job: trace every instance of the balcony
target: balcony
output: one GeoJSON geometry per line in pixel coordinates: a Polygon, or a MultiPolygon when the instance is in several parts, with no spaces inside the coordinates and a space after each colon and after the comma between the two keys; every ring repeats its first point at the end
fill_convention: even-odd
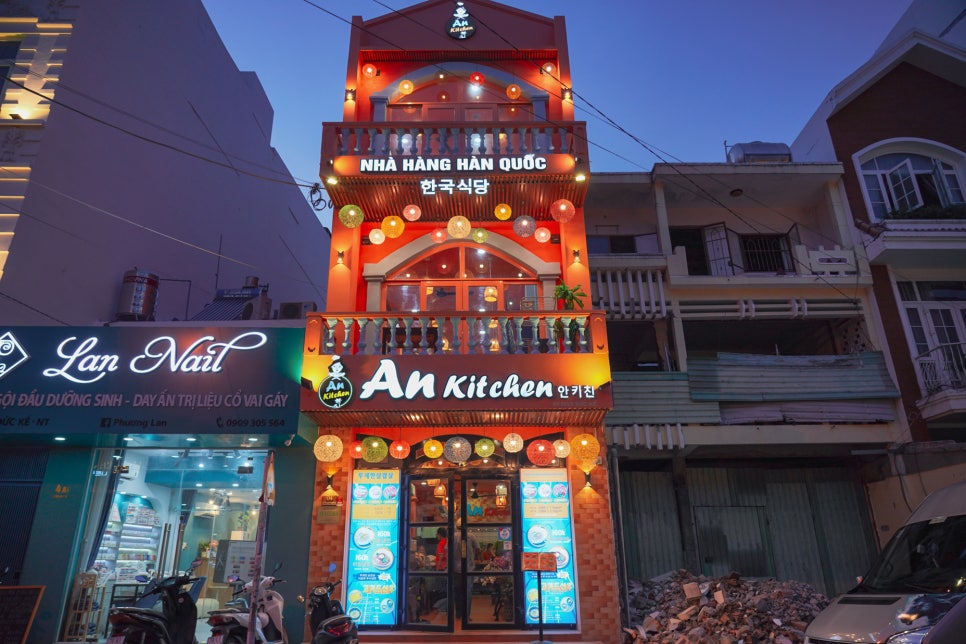
{"type": "Polygon", "coordinates": [[[389,312],[367,313],[332,313],[308,314],[305,352],[323,355],[396,355],[405,356],[535,354],[583,354],[607,352],[606,330],[603,313],[565,312],[501,312],[497,313],[457,312],[416,313],[401,315],[389,312]]]}
{"type": "Polygon", "coordinates": [[[613,405],[604,316],[599,312],[433,312],[402,314],[383,312],[312,313],[307,316],[303,361],[300,409],[321,426],[424,427],[428,425],[477,426],[598,426],[613,405]]]}
{"type": "Polygon", "coordinates": [[[662,255],[649,255],[616,254],[612,255],[590,255],[591,287],[589,291],[593,306],[604,311],[608,319],[630,320],[664,318],[668,316],[669,308],[665,292],[667,261],[662,255]]]}
{"type": "Polygon", "coordinates": [[[690,358],[688,372],[612,372],[615,406],[605,419],[607,442],[621,450],[646,450],[654,455],[687,448],[689,453],[709,457],[735,447],[752,447],[774,456],[783,454],[800,456],[813,447],[837,443],[844,454],[855,445],[882,444],[890,441],[890,423],[896,420],[894,402],[899,393],[891,380],[882,352],[842,355],[782,356],[752,354],[720,353],[714,358],[690,358]]]}
{"type": "Polygon", "coordinates": [[[941,345],[916,357],[915,362],[925,396],[917,403],[924,419],[950,421],[966,418],[966,343],[952,343],[941,345]]]}
{"type": "Polygon", "coordinates": [[[522,187],[526,189],[528,208],[533,213],[544,212],[555,199],[566,198],[579,206],[583,203],[587,182],[575,180],[575,176],[587,170],[588,148],[585,122],[558,123],[486,122],[425,122],[332,122],[323,124],[321,175],[326,178],[328,194],[336,204],[355,203],[374,221],[382,217],[387,203],[412,203],[422,207],[424,219],[447,221],[451,216],[476,209],[480,212],[492,212],[497,203],[515,203],[522,187]],[[422,179],[451,181],[458,186],[462,180],[468,189],[427,190],[422,179]]]}

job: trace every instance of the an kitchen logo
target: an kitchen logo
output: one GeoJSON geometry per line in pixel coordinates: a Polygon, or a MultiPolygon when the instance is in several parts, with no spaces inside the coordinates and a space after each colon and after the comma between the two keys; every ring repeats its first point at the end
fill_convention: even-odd
{"type": "Polygon", "coordinates": [[[328,408],[337,409],[344,407],[351,401],[353,394],[352,384],[348,378],[346,369],[339,356],[332,356],[332,362],[328,369],[328,375],[320,384],[318,394],[321,403],[328,408]]]}

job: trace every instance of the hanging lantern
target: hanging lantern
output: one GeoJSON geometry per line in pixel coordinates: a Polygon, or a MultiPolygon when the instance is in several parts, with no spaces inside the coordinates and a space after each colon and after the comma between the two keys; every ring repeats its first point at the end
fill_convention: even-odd
{"type": "Polygon", "coordinates": [[[385,242],[386,238],[386,234],[379,228],[373,228],[369,233],[368,237],[370,241],[374,245],[380,245],[385,242]]]}
{"type": "Polygon", "coordinates": [[[482,73],[478,72],[473,72],[469,77],[471,84],[476,86],[480,86],[484,85],[485,81],[485,77],[482,73]]]}
{"type": "Polygon", "coordinates": [[[380,437],[369,437],[364,442],[364,448],[363,460],[370,463],[375,463],[383,461],[388,454],[388,447],[384,439],[380,437]]]}
{"type": "Polygon", "coordinates": [[[553,446],[548,440],[542,439],[531,442],[527,449],[527,456],[531,463],[539,467],[549,465],[555,456],[553,446]]]}
{"type": "Polygon", "coordinates": [[[357,459],[362,458],[365,452],[365,447],[362,442],[363,441],[355,440],[350,443],[349,448],[349,454],[352,458],[357,459]]]}
{"type": "Polygon", "coordinates": [[[411,447],[408,442],[400,438],[392,442],[389,447],[389,453],[393,458],[401,460],[407,458],[411,452],[411,447]]]}
{"type": "Polygon", "coordinates": [[[364,218],[364,214],[362,210],[359,206],[352,204],[348,204],[339,209],[338,215],[339,220],[345,227],[350,229],[358,227],[362,222],[364,218]]]}
{"type": "Polygon", "coordinates": [[[423,446],[423,453],[430,458],[437,458],[443,454],[443,444],[439,441],[435,439],[430,439],[425,442],[423,446]]]}
{"type": "Polygon", "coordinates": [[[504,203],[500,203],[495,207],[494,211],[494,215],[498,220],[505,221],[509,219],[512,215],[512,210],[509,205],[504,203]]]}
{"type": "Polygon", "coordinates": [[[494,286],[488,286],[484,288],[483,294],[483,298],[485,302],[496,302],[498,299],[498,289],[494,286]]]}
{"type": "Polygon", "coordinates": [[[442,243],[446,241],[448,236],[446,228],[437,228],[432,231],[431,236],[433,242],[438,244],[442,243]]]}
{"type": "Polygon", "coordinates": [[[600,444],[593,435],[584,433],[574,437],[571,441],[571,453],[577,461],[596,460],[600,452],[600,444]]]}
{"type": "Polygon", "coordinates": [[[381,224],[381,229],[388,239],[393,239],[398,238],[403,232],[405,228],[405,224],[402,218],[398,216],[392,215],[384,218],[381,224]]]}
{"type": "Polygon", "coordinates": [[[517,99],[522,95],[522,91],[519,85],[515,84],[509,84],[506,89],[506,94],[512,101],[517,99]]]}
{"type": "Polygon", "coordinates": [[[520,238],[527,238],[533,235],[535,228],[535,221],[533,217],[527,215],[523,215],[516,218],[513,223],[513,230],[520,238]]]}
{"type": "Polygon", "coordinates": [[[569,442],[564,439],[557,439],[553,444],[554,453],[557,458],[567,458],[571,452],[571,446],[569,442]]]}
{"type": "Polygon", "coordinates": [[[495,451],[495,444],[492,439],[484,437],[480,439],[476,442],[474,450],[477,455],[483,458],[487,458],[493,455],[495,451]]]}
{"type": "Polygon", "coordinates": [[[398,88],[399,92],[403,95],[407,95],[411,94],[414,90],[414,84],[411,80],[405,79],[400,82],[398,88]]]}
{"type": "Polygon", "coordinates": [[[564,224],[572,220],[576,213],[575,205],[570,201],[566,199],[559,199],[551,204],[550,214],[554,220],[564,224]]]}
{"type": "Polygon", "coordinates": [[[318,461],[323,462],[333,462],[341,457],[343,450],[343,445],[340,438],[334,435],[322,435],[315,442],[313,448],[314,454],[318,461]]]}
{"type": "Polygon", "coordinates": [[[402,213],[403,217],[408,221],[413,222],[418,220],[421,216],[421,210],[418,205],[411,204],[404,207],[402,213]]]}
{"type": "Polygon", "coordinates": [[[556,70],[554,63],[549,61],[544,63],[541,68],[541,72],[545,74],[552,75],[556,70]]]}
{"type": "Polygon", "coordinates": [[[447,460],[454,463],[464,463],[469,460],[472,453],[472,445],[470,441],[465,438],[457,436],[447,440],[444,446],[444,454],[447,460]]]}
{"type": "Polygon", "coordinates": [[[434,497],[439,498],[445,498],[447,495],[447,489],[445,483],[439,483],[434,489],[434,497]]]}
{"type": "Polygon", "coordinates": [[[509,453],[515,453],[520,451],[523,449],[524,443],[522,436],[516,433],[509,433],[504,438],[503,442],[504,450],[509,453]]]}
{"type": "Polygon", "coordinates": [[[379,70],[373,63],[368,63],[362,66],[362,71],[363,75],[367,78],[373,78],[379,75],[379,70]]]}
{"type": "Polygon", "coordinates": [[[542,243],[548,242],[551,238],[551,231],[547,228],[542,226],[537,228],[534,232],[534,238],[537,242],[542,243]]]}
{"type": "Polygon", "coordinates": [[[470,236],[474,242],[481,244],[485,243],[488,238],[488,231],[483,228],[473,228],[470,236]]]}
{"type": "Polygon", "coordinates": [[[457,239],[461,239],[467,237],[470,233],[472,228],[471,224],[467,218],[457,214],[450,219],[447,225],[447,231],[450,236],[457,239]]]}

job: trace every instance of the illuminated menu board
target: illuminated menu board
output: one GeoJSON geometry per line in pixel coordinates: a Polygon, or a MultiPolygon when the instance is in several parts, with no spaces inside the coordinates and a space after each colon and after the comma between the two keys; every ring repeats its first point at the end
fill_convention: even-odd
{"type": "Polygon", "coordinates": [[[400,475],[398,470],[356,470],[353,475],[347,575],[346,611],[351,618],[361,625],[394,625],[396,621],[396,610],[398,598],[399,514],[400,475]]]}
{"type": "MultiPolygon", "coordinates": [[[[555,554],[557,563],[557,573],[541,572],[543,623],[558,625],[576,625],[576,585],[574,573],[572,527],[570,511],[570,486],[566,468],[529,468],[520,470],[520,487],[524,543],[523,552],[551,552],[555,554]]],[[[537,624],[539,620],[537,573],[527,570],[524,574],[525,586],[525,616],[527,624],[537,624]]]]}

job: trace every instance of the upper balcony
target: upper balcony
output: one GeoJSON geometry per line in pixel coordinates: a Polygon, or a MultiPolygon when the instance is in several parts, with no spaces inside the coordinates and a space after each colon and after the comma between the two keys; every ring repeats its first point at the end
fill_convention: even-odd
{"type": "Polygon", "coordinates": [[[404,314],[385,312],[310,313],[307,317],[303,357],[301,410],[325,426],[424,426],[428,423],[458,426],[599,425],[612,405],[606,326],[601,312],[568,311],[556,312],[527,311],[501,312],[434,311],[404,314]],[[326,396],[336,390],[342,397],[326,396]]]}
{"type": "Polygon", "coordinates": [[[498,203],[512,202],[525,186],[529,210],[543,212],[555,199],[566,198],[580,207],[585,197],[588,150],[586,124],[582,122],[421,122],[343,122],[323,124],[320,176],[325,179],[328,193],[335,204],[356,203],[367,213],[382,213],[393,203],[416,204],[426,213],[441,221],[475,209],[490,213],[498,203]]]}
{"type": "Polygon", "coordinates": [[[929,421],[962,422],[966,417],[966,342],[941,345],[916,357],[915,362],[925,395],[917,404],[924,419],[929,421]]]}

